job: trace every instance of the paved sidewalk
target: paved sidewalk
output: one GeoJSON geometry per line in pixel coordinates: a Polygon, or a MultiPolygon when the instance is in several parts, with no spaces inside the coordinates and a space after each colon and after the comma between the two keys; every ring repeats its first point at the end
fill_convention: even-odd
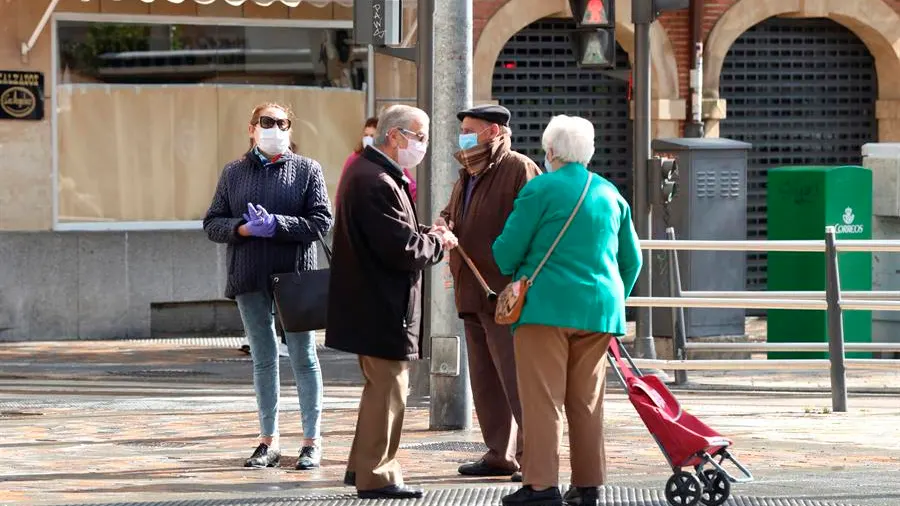
{"type": "MultiPolygon", "coordinates": [[[[326,380],[325,457],[322,468],[308,473],[292,470],[301,436],[297,405],[287,364],[283,359],[283,468],[247,471],[240,464],[253,449],[257,426],[249,358],[236,349],[237,340],[0,343],[0,430],[5,436],[0,446],[0,504],[45,504],[252,498],[288,498],[311,494],[345,494],[351,491],[340,484],[354,428],[360,381],[353,356],[322,350],[321,357],[326,380]]],[[[820,381],[809,374],[708,375],[692,374],[692,388],[676,392],[684,407],[722,433],[734,439],[736,456],[758,477],[755,484],[734,486],[733,494],[821,499],[843,504],[896,506],[900,501],[900,395],[852,395],[850,413],[829,414],[830,396],[822,393],[788,394],[793,389],[820,381]],[[709,391],[707,386],[730,381],[764,383],[786,391],[775,393],[709,391]]],[[[478,431],[428,431],[427,399],[413,399],[406,420],[401,457],[408,482],[431,490],[488,483],[498,487],[511,485],[504,479],[480,480],[464,479],[454,472],[460,463],[477,458],[483,450],[478,431]]],[[[669,475],[664,459],[617,384],[611,382],[606,407],[610,485],[661,489],[669,475]]],[[[861,386],[896,386],[900,372],[860,377],[861,386]]],[[[568,477],[567,446],[563,448],[563,482],[568,477]]]]}

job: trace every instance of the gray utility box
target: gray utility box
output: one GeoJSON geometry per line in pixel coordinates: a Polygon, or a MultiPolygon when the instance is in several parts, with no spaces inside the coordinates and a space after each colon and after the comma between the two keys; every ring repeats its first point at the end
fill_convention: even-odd
{"type": "MultiPolygon", "coordinates": [[[[653,239],[666,239],[666,227],[674,227],[677,240],[747,240],[747,157],[751,144],[720,138],[676,138],[653,140],[652,147],[654,154],[676,158],[679,168],[678,193],[666,209],[653,209],[653,239]]],[[[679,251],[682,291],[744,291],[746,284],[746,254],[742,251],[727,252],[711,251],[679,251]]],[[[686,337],[741,336],[745,335],[745,309],[708,309],[686,308],[684,312],[686,337]]],[[[670,297],[668,251],[654,251],[653,256],[652,292],[654,296],[670,297]]],[[[671,308],[658,308],[653,310],[653,328],[655,336],[669,337],[673,335],[671,308]]]]}

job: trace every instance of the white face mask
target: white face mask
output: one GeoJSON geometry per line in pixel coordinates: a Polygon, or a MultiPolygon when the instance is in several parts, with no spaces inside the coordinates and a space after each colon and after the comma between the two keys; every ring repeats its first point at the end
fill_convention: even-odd
{"type": "Polygon", "coordinates": [[[374,137],[370,136],[364,136],[362,139],[362,145],[365,147],[372,146],[374,143],[374,137]]]}
{"type": "Polygon", "coordinates": [[[260,150],[271,155],[276,155],[285,153],[290,148],[290,131],[283,131],[276,127],[264,129],[257,125],[257,144],[260,150]]]}
{"type": "Polygon", "coordinates": [[[404,168],[410,168],[418,166],[421,163],[425,156],[427,151],[427,144],[424,143],[417,140],[408,139],[408,144],[406,148],[399,149],[397,163],[404,168]]]}
{"type": "Polygon", "coordinates": [[[554,169],[549,159],[545,156],[544,163],[544,167],[546,172],[552,172],[555,170],[554,169]]]}

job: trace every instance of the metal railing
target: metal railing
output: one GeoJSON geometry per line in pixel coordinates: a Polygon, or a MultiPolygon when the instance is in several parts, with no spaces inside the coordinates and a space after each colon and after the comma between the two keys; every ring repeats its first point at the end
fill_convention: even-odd
{"type": "Polygon", "coordinates": [[[641,240],[642,249],[668,251],[670,297],[629,297],[625,304],[630,307],[672,308],[674,360],[656,360],[636,359],[636,364],[641,367],[675,370],[677,385],[687,382],[686,370],[804,370],[830,368],[833,412],[847,411],[846,369],[883,369],[900,371],[900,360],[846,359],[845,352],[883,352],[900,351],[900,343],[845,343],[843,327],[843,310],[900,311],[900,291],[875,292],[841,291],[837,252],[900,252],[900,240],[836,240],[836,227],[828,226],[823,241],[732,241],[676,240],[674,229],[667,228],[668,240],[641,240]],[[741,292],[681,291],[680,271],[677,254],[678,250],[701,251],[813,252],[826,254],[826,291],[741,292]],[[826,311],[828,323],[828,343],[687,343],[684,326],[683,308],[783,309],[788,310],[815,310],[826,311]],[[823,360],[738,360],[687,360],[687,350],[745,351],[750,352],[777,351],[828,352],[830,358],[823,360]]]}

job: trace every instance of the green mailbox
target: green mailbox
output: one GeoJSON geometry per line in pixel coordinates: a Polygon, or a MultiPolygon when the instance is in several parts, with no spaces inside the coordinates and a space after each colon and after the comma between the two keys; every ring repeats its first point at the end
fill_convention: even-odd
{"type": "MultiPolygon", "coordinates": [[[[825,167],[806,166],[771,169],[768,173],[767,212],[768,240],[824,240],[825,226],[835,226],[837,240],[866,240],[872,238],[872,172],[859,166],[825,167]]],[[[768,257],[768,291],[825,291],[825,253],[769,252],[768,257]]],[[[768,310],[768,343],[815,342],[828,343],[826,311],[790,310],[768,310]]],[[[869,291],[872,286],[872,253],[839,253],[841,290],[869,291]]],[[[868,343],[872,341],[872,316],[870,311],[844,311],[844,341],[868,343]]],[[[769,359],[795,359],[828,358],[828,353],[784,352],[768,352],[769,359]]],[[[870,353],[846,353],[849,358],[872,358],[870,353]]]]}

